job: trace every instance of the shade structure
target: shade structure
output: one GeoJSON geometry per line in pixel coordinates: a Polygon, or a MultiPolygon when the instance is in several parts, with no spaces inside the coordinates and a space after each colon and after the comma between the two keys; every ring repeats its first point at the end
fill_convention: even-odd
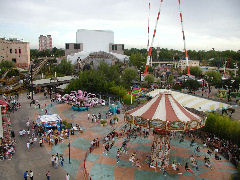
{"type": "Polygon", "coordinates": [[[206,116],[202,113],[198,111],[193,109],[185,108],[179,103],[174,98],[170,92],[162,92],[156,96],[146,103],[140,106],[125,113],[125,120],[130,123],[141,126],[158,131],[166,132],[171,131],[184,131],[195,130],[204,126],[206,121],[206,116]]]}

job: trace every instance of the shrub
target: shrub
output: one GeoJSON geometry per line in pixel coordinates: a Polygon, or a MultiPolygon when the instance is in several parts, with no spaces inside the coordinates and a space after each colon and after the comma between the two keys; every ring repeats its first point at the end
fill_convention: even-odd
{"type": "Polygon", "coordinates": [[[71,129],[71,124],[69,123],[65,120],[63,122],[64,126],[65,124],[65,129],[71,129]]]}

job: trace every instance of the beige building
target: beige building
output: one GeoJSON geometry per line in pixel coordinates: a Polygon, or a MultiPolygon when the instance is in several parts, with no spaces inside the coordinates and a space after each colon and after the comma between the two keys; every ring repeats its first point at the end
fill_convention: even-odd
{"type": "Polygon", "coordinates": [[[68,55],[72,55],[79,52],[83,51],[83,44],[81,43],[66,43],[65,46],[65,54],[66,58],[68,55]]]}
{"type": "Polygon", "coordinates": [[[29,42],[23,42],[19,40],[15,39],[11,39],[7,40],[4,38],[0,38],[0,61],[6,60],[14,62],[16,65],[16,66],[21,68],[28,69],[30,64],[30,51],[29,42]]]}
{"type": "Polygon", "coordinates": [[[52,39],[51,35],[47,35],[47,36],[40,35],[39,38],[39,51],[48,50],[52,50],[52,39]]]}
{"type": "MultiPolygon", "coordinates": [[[[197,66],[199,67],[200,65],[200,61],[198,60],[188,60],[189,67],[194,66],[192,67],[197,66]]],[[[186,69],[186,60],[180,60],[178,63],[178,67],[181,68],[182,71],[186,69]]]]}
{"type": "Polygon", "coordinates": [[[109,52],[120,54],[124,54],[124,44],[110,44],[109,47],[109,52]]]}

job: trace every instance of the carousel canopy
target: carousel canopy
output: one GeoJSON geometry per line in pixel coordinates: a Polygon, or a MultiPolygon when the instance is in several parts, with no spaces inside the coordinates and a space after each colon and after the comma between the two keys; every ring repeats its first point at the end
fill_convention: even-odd
{"type": "MultiPolygon", "coordinates": [[[[224,103],[200,97],[187,94],[175,91],[171,91],[172,96],[182,105],[185,107],[192,108],[193,108],[199,111],[208,112],[215,111],[223,109],[228,109],[226,108],[232,107],[228,104],[224,103]]],[[[154,97],[160,93],[166,91],[165,89],[155,89],[155,90],[148,93],[149,96],[154,97]]]]}
{"type": "Polygon", "coordinates": [[[205,117],[199,114],[198,115],[185,108],[180,104],[176,101],[170,93],[163,93],[156,96],[148,102],[134,109],[127,112],[125,116],[126,120],[134,124],[158,130],[158,129],[171,130],[178,130],[180,131],[197,129],[205,125],[205,117]]]}

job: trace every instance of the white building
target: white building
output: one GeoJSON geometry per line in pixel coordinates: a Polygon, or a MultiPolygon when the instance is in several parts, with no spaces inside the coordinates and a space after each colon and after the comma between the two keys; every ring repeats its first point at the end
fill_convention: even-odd
{"type": "Polygon", "coordinates": [[[94,30],[79,29],[76,33],[76,43],[82,43],[83,45],[83,51],[88,52],[96,52],[100,51],[109,52],[109,46],[110,44],[114,44],[114,33],[113,31],[99,30],[94,30]]]}

